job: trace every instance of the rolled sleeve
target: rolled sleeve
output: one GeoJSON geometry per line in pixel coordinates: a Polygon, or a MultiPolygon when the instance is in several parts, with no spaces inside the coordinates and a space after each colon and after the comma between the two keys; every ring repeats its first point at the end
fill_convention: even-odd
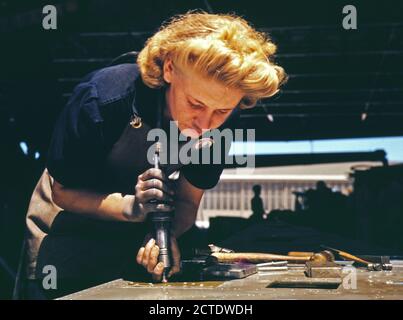
{"type": "MultiPolygon", "coordinates": [[[[199,164],[190,164],[186,165],[182,168],[182,172],[187,180],[194,186],[200,189],[204,189],[205,190],[214,188],[218,183],[220,179],[222,173],[225,167],[225,160],[227,159],[228,153],[233,141],[228,141],[224,140],[221,140],[219,152],[221,153],[221,159],[220,163],[212,163],[212,160],[208,163],[204,164],[201,164],[201,158],[199,157],[199,164]],[[229,143],[229,146],[224,147],[225,143],[229,143]]],[[[234,130],[238,124],[240,111],[239,108],[236,108],[231,115],[219,129],[221,130],[226,129],[234,130]]],[[[211,149],[210,159],[214,158],[211,149]]],[[[208,133],[206,137],[210,137],[208,133]]],[[[215,137],[211,137],[215,140],[215,137]]]]}
{"type": "Polygon", "coordinates": [[[52,138],[48,154],[47,163],[47,168],[50,174],[55,180],[64,185],[70,187],[80,187],[93,186],[98,183],[100,168],[105,157],[103,144],[102,119],[99,111],[96,87],[90,83],[82,83],[76,87],[69,101],[59,117],[52,138]]]}
{"type": "Polygon", "coordinates": [[[206,190],[214,188],[217,184],[224,168],[223,165],[206,164],[190,164],[182,167],[182,172],[187,180],[194,186],[200,189],[206,190]]]}

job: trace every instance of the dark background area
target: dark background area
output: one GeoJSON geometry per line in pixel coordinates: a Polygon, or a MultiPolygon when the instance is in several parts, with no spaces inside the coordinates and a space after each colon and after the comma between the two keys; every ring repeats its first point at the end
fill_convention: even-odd
{"type": "MultiPolygon", "coordinates": [[[[374,1],[235,1],[231,0],[213,1],[180,0],[171,1],[153,0],[145,1],[77,0],[55,1],[14,1],[0,0],[0,136],[1,142],[0,193],[0,282],[9,284],[16,269],[23,235],[25,214],[30,195],[46,161],[46,151],[56,117],[66,102],[72,89],[86,73],[109,63],[111,59],[124,52],[141,49],[145,40],[160,26],[161,22],[175,14],[184,13],[191,9],[238,14],[250,21],[255,27],[268,32],[278,45],[277,62],[283,66],[290,77],[282,92],[269,101],[262,101],[255,109],[242,112],[242,128],[256,128],[257,140],[289,140],[358,137],[403,136],[403,1],[396,0],[374,1]],[[43,30],[42,25],[42,7],[47,4],[55,4],[58,9],[58,30],[43,30]],[[358,13],[358,30],[344,30],[342,26],[342,7],[348,4],[356,5],[358,13]],[[22,141],[29,147],[25,155],[20,147],[22,141]],[[268,121],[268,113],[275,121],[268,121]]],[[[370,182],[372,192],[376,193],[377,183],[370,182]]],[[[373,196],[367,196],[366,201],[375,201],[373,196]]],[[[0,298],[8,296],[0,290],[0,298]]],[[[390,176],[402,176],[400,171],[390,176]]]]}

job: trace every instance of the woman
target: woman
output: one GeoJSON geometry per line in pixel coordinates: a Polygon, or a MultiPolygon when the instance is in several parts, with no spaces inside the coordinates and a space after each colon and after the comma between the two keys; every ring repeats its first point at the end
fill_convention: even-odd
{"type": "Polygon", "coordinates": [[[102,282],[121,277],[133,266],[136,254],[137,263],[150,273],[155,281],[160,281],[164,265],[157,263],[159,249],[149,235],[144,223],[149,212],[175,210],[172,228],[172,249],[173,265],[169,276],[179,272],[180,254],[176,239],[193,225],[204,190],[215,186],[223,169],[221,165],[197,165],[167,166],[166,170],[154,169],[147,159],[147,151],[150,145],[146,138],[148,132],[159,124],[157,107],[162,100],[162,118],[160,125],[165,129],[170,121],[175,121],[181,133],[191,138],[198,138],[204,129],[225,128],[235,119],[239,109],[253,107],[258,99],[273,96],[286,78],[283,69],[272,62],[276,47],[269,39],[255,30],[244,20],[236,16],[204,13],[188,13],[171,20],[149,39],[137,59],[137,63],[123,63],[92,72],[75,88],[73,94],[58,120],[49,150],[47,166],[33,193],[27,216],[26,267],[27,297],[54,297],[102,282]],[[44,290],[43,284],[49,264],[57,271],[57,290],[44,290]],[[166,176],[176,169],[180,170],[179,179],[173,184],[166,176]]]}

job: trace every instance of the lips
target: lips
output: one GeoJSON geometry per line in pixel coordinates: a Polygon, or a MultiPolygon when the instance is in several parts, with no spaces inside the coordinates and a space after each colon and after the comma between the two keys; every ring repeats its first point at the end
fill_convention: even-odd
{"type": "Polygon", "coordinates": [[[191,128],[191,130],[192,130],[198,134],[198,135],[202,135],[203,131],[202,130],[197,128],[198,129],[194,128],[191,128]]]}
{"type": "Polygon", "coordinates": [[[182,133],[188,136],[197,137],[201,136],[203,132],[200,128],[195,127],[191,126],[181,126],[179,126],[183,128],[180,128],[180,130],[182,133]]]}

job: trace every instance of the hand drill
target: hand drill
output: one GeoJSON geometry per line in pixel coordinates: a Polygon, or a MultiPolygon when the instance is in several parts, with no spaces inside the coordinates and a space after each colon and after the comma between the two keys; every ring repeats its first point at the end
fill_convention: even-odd
{"type": "MultiPolygon", "coordinates": [[[[171,266],[170,240],[170,232],[172,216],[173,212],[152,212],[150,214],[154,229],[154,233],[156,242],[159,248],[159,253],[158,262],[164,262],[164,269],[162,279],[163,282],[167,282],[168,278],[168,274],[170,270],[171,266]]],[[[154,157],[154,168],[159,169],[160,167],[160,160],[161,144],[157,141],[154,157]]],[[[159,201],[154,201],[157,203],[159,201]]]]}

